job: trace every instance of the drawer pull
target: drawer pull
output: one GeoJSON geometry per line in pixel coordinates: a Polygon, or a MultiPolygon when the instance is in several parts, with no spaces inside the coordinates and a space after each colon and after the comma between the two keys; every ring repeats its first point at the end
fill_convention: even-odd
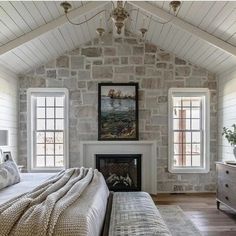
{"type": "Polygon", "coordinates": [[[226,174],[229,174],[229,172],[230,171],[226,170],[226,174]]]}
{"type": "Polygon", "coordinates": [[[225,199],[228,200],[229,200],[228,196],[226,196],[225,199]]]}
{"type": "Polygon", "coordinates": [[[227,184],[225,184],[225,187],[228,188],[230,186],[227,184]]]}

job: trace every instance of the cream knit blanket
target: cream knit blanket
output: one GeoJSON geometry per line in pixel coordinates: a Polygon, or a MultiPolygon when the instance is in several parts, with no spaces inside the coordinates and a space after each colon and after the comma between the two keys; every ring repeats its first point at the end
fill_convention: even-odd
{"type": "Polygon", "coordinates": [[[58,220],[63,211],[65,210],[79,198],[82,193],[90,183],[98,171],[84,168],[73,168],[61,172],[55,177],[50,179],[30,192],[18,198],[11,200],[0,207],[0,235],[3,236],[13,235],[22,236],[48,236],[52,235],[56,229],[58,220]]]}

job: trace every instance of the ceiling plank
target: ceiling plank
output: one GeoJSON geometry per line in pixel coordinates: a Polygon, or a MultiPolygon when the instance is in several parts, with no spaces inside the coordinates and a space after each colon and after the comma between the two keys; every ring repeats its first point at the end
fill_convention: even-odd
{"type": "Polygon", "coordinates": [[[183,30],[196,36],[210,44],[217,48],[218,48],[223,51],[227,52],[227,53],[236,57],[236,47],[200,29],[190,24],[185,21],[173,16],[162,9],[159,8],[154,6],[149,3],[142,1],[129,1],[130,4],[140,9],[141,9],[155,17],[159,18],[166,21],[170,21],[171,19],[171,23],[175,26],[183,30]]]}
{"type": "MultiPolygon", "coordinates": [[[[13,40],[6,44],[0,47],[0,55],[1,55],[35,38],[47,32],[68,22],[68,21],[65,15],[62,16],[48,23],[43,25],[36,29],[28,33],[21,36],[14,40],[13,40]]],[[[103,5],[107,4],[107,2],[102,2],[98,1],[100,2],[90,2],[86,4],[83,5],[83,6],[70,11],[67,16],[71,19],[77,18],[79,16],[81,17],[85,15],[99,7],[103,5]]]]}

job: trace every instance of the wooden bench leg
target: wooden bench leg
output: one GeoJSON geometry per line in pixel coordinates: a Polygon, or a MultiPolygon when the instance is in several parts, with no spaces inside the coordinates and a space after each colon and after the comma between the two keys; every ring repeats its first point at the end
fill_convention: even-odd
{"type": "Polygon", "coordinates": [[[220,202],[218,201],[216,201],[218,211],[220,208],[220,202]]]}

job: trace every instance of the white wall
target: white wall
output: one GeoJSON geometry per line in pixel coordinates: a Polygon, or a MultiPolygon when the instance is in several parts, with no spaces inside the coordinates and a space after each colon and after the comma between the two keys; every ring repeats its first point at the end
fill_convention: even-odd
{"type": "Polygon", "coordinates": [[[13,157],[17,162],[18,144],[18,79],[16,75],[9,71],[4,68],[0,67],[0,129],[7,130],[8,130],[9,134],[9,146],[2,147],[3,152],[4,151],[11,151],[13,157]]]}
{"type": "Polygon", "coordinates": [[[219,84],[219,88],[218,86],[219,91],[218,102],[218,157],[220,161],[223,160],[230,160],[234,159],[232,146],[228,143],[226,139],[221,135],[223,126],[231,128],[232,124],[236,124],[236,71],[235,69],[227,73],[222,74],[218,76],[219,84]]]}

